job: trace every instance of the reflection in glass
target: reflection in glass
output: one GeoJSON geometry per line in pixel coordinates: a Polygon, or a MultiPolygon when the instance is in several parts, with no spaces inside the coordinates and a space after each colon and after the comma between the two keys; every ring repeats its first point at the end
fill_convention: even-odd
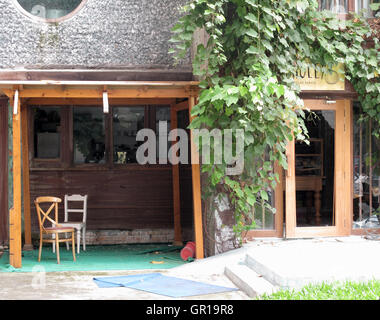
{"type": "Polygon", "coordinates": [[[104,115],[101,107],[74,107],[73,112],[73,128],[74,150],[74,163],[78,164],[85,163],[105,163],[105,138],[104,115]]]}
{"type": "Polygon", "coordinates": [[[310,144],[296,142],[295,146],[296,160],[295,158],[296,181],[296,201],[297,227],[316,226],[330,226],[335,224],[334,218],[335,190],[334,168],[335,132],[335,111],[329,110],[323,110],[321,111],[305,112],[305,124],[308,131],[310,144]]]}
{"type": "Polygon", "coordinates": [[[319,9],[322,10],[327,10],[331,11],[335,13],[348,13],[348,0],[320,0],[319,3],[319,9]]]}
{"type": "Polygon", "coordinates": [[[353,182],[354,186],[353,205],[353,228],[380,228],[380,144],[380,140],[370,133],[376,128],[376,122],[368,121],[360,121],[361,108],[359,103],[354,103],[354,128],[353,157],[353,182]]]}
{"type": "Polygon", "coordinates": [[[113,154],[114,163],[122,164],[131,163],[137,163],[136,157],[136,153],[138,146],[145,142],[136,141],[136,136],[138,131],[144,128],[144,112],[145,108],[141,106],[134,107],[113,107],[113,146],[114,156],[113,154]]]}
{"type": "Polygon", "coordinates": [[[61,129],[60,118],[60,109],[55,107],[40,107],[34,109],[34,154],[35,158],[48,159],[60,158],[60,133],[61,129]]]}
{"type": "Polygon", "coordinates": [[[368,17],[375,17],[376,15],[380,10],[372,11],[370,7],[370,4],[376,3],[380,3],[380,0],[355,0],[355,11],[358,13],[364,10],[364,14],[368,17]]]}
{"type": "Polygon", "coordinates": [[[17,0],[23,9],[35,16],[46,19],[56,19],[67,15],[76,9],[80,4],[83,0],[17,0]]]}

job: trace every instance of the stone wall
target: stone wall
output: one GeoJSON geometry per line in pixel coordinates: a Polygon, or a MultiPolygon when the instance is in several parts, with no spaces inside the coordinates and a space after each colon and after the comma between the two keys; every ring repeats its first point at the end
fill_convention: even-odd
{"type": "MultiPolygon", "coordinates": [[[[86,244],[91,245],[99,245],[122,244],[152,243],[172,243],[174,240],[174,229],[136,229],[132,230],[86,230],[86,244]]],[[[193,241],[193,230],[188,228],[183,230],[182,234],[184,243],[188,241],[193,241]]],[[[34,233],[32,237],[34,245],[37,247],[39,242],[39,235],[34,233]]]]}
{"type": "Polygon", "coordinates": [[[82,9],[69,19],[58,23],[52,23],[40,22],[25,15],[15,4],[15,0],[0,0],[0,69],[17,69],[78,68],[86,69],[97,68],[142,69],[167,69],[190,70],[190,57],[186,58],[182,63],[174,67],[172,57],[168,53],[170,46],[171,29],[180,16],[180,9],[188,0],[87,0],[82,9]]]}

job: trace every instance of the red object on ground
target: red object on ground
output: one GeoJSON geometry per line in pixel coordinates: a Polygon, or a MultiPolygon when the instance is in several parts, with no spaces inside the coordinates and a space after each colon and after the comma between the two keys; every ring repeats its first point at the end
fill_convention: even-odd
{"type": "Polygon", "coordinates": [[[196,247],[194,242],[188,242],[184,248],[182,249],[180,254],[182,259],[185,261],[186,261],[190,258],[194,258],[195,256],[195,251],[196,247]]]}

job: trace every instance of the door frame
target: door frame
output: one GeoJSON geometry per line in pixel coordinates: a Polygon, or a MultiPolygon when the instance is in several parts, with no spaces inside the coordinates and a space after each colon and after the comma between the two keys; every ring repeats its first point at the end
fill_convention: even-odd
{"type": "Polygon", "coordinates": [[[334,177],[335,181],[335,194],[340,196],[335,196],[335,225],[322,227],[296,227],[296,186],[295,163],[295,143],[294,139],[287,144],[288,169],[285,174],[285,215],[286,219],[285,226],[285,238],[292,238],[318,237],[331,236],[344,236],[350,234],[351,225],[350,220],[352,205],[352,138],[352,106],[350,100],[334,100],[327,102],[327,100],[304,100],[305,109],[314,110],[332,110],[336,112],[335,143],[335,154],[334,161],[335,173],[334,177]]]}

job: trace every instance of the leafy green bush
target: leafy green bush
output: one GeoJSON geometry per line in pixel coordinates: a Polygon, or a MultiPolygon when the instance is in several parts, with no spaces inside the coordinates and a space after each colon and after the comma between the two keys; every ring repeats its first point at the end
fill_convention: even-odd
{"type": "MultiPolygon", "coordinates": [[[[354,86],[363,110],[363,117],[380,123],[380,43],[364,16],[353,14],[352,20],[341,20],[332,12],[318,10],[318,2],[313,0],[193,0],[186,6],[183,16],[173,29],[174,35],[171,40],[176,45],[172,51],[178,59],[184,57],[193,44],[194,33],[202,28],[209,37],[206,45],[198,44],[193,65],[194,73],[201,78],[199,100],[192,112],[194,119],[190,125],[191,129],[243,129],[245,133],[244,160],[245,167],[242,175],[228,176],[224,173],[228,163],[202,165],[202,170],[208,180],[204,185],[209,188],[203,191],[206,197],[212,198],[221,193],[227,194],[235,214],[235,232],[238,234],[255,226],[251,209],[258,204],[274,211],[271,207],[268,191],[274,188],[279,178],[273,171],[274,162],[287,169],[286,142],[294,138],[306,142],[308,138],[304,122],[303,102],[300,98],[300,89],[294,80],[300,69],[303,73],[309,67],[326,74],[338,63],[345,65],[345,76],[354,86]]],[[[374,135],[380,137],[380,131],[374,131],[374,135]]]]}

